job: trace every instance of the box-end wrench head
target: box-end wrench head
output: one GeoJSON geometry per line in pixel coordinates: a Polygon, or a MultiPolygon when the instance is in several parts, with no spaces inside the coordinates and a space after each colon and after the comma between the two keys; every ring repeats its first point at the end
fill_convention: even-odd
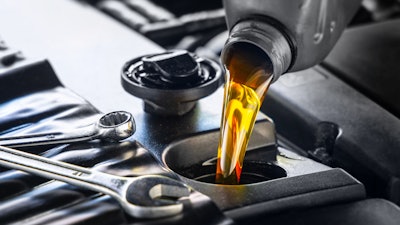
{"type": "Polygon", "coordinates": [[[37,133],[19,136],[6,137],[0,138],[0,146],[5,146],[14,148],[19,147],[35,146],[55,144],[61,144],[93,140],[95,139],[99,139],[112,142],[116,142],[127,138],[134,134],[136,130],[136,125],[133,117],[130,113],[123,111],[115,111],[103,115],[97,122],[84,127],[72,130],[61,131],[57,132],[37,133]]]}
{"type": "Polygon", "coordinates": [[[130,113],[123,111],[116,111],[105,114],[101,117],[98,122],[96,127],[97,127],[99,135],[98,138],[109,141],[113,142],[122,140],[127,138],[131,136],[135,133],[136,129],[136,125],[133,117],[130,113]]]}

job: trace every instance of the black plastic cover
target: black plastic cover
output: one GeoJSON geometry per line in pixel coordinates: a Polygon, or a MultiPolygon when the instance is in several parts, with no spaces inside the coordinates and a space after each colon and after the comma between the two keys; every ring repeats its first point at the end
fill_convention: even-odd
{"type": "Polygon", "coordinates": [[[390,112],[400,118],[400,67],[399,63],[400,57],[400,19],[396,19],[374,24],[357,27],[347,30],[343,35],[333,50],[325,60],[324,65],[333,71],[339,77],[379,104],[390,112]]]}
{"type": "Polygon", "coordinates": [[[242,221],[239,224],[253,225],[258,224],[291,225],[353,225],[357,224],[368,225],[395,225],[399,224],[400,218],[400,208],[388,201],[380,199],[370,199],[349,203],[317,208],[301,211],[294,211],[282,213],[274,215],[264,215],[260,217],[256,217],[242,221]]]}
{"type": "Polygon", "coordinates": [[[335,145],[332,155],[335,165],[343,168],[362,182],[366,187],[368,195],[384,197],[396,203],[400,203],[400,166],[399,162],[400,156],[400,120],[380,106],[348,85],[337,78],[331,73],[321,68],[315,68],[304,71],[285,75],[272,85],[261,110],[271,117],[275,122],[279,134],[305,151],[315,149],[315,139],[314,135],[318,124],[324,120],[338,125],[340,133],[335,145]]]}

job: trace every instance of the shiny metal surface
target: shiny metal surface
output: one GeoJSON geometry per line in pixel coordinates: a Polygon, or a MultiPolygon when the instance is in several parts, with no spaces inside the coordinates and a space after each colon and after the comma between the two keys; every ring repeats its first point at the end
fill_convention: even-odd
{"type": "Polygon", "coordinates": [[[132,115],[130,113],[123,111],[116,111],[103,115],[98,121],[98,122],[84,127],[69,131],[52,132],[31,134],[25,135],[0,138],[0,146],[17,147],[35,146],[42,145],[57,144],[77,142],[99,139],[109,141],[117,141],[125,139],[131,136],[135,132],[136,128],[135,122],[132,115]]]}
{"type": "Polygon", "coordinates": [[[350,1],[344,0],[337,0],[333,1],[327,0],[252,0],[245,1],[237,0],[223,0],[226,11],[227,22],[230,30],[237,24],[245,20],[251,20],[256,27],[258,23],[266,22],[283,32],[292,48],[292,61],[290,71],[296,71],[308,68],[322,61],[336,43],[347,24],[355,13],[360,4],[360,0],[354,0],[350,1]]]}
{"type": "Polygon", "coordinates": [[[116,199],[127,213],[132,216],[139,218],[157,218],[175,215],[179,213],[183,210],[183,204],[177,201],[181,197],[189,196],[190,190],[186,185],[176,180],[164,176],[156,175],[148,175],[128,178],[116,176],[82,167],[62,162],[0,146],[0,164],[7,167],[21,170],[44,177],[58,180],[109,195],[116,199]]]}
{"type": "Polygon", "coordinates": [[[269,212],[276,210],[288,209],[292,207],[304,206],[308,204],[331,204],[337,201],[348,201],[363,198],[365,194],[363,185],[341,169],[333,169],[325,165],[321,164],[281,147],[277,147],[274,125],[271,120],[264,120],[255,124],[255,128],[247,149],[245,160],[247,168],[251,167],[256,169],[249,169],[253,175],[264,176],[264,178],[250,184],[240,185],[222,185],[203,180],[204,176],[215,177],[215,168],[209,169],[211,164],[216,163],[215,158],[216,154],[215,150],[218,146],[218,130],[183,138],[174,142],[167,146],[162,157],[163,163],[183,181],[196,190],[210,197],[220,209],[230,216],[234,218],[241,214],[240,211],[250,215],[260,210],[268,209],[269,212]],[[257,163],[268,163],[268,167],[258,167],[257,163]],[[265,208],[260,206],[264,204],[265,208]]]}

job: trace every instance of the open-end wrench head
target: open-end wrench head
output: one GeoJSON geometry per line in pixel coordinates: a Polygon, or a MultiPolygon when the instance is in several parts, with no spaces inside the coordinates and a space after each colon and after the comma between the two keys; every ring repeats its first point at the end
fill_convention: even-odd
{"type": "Polygon", "coordinates": [[[156,175],[147,175],[135,178],[129,186],[126,192],[126,199],[129,203],[129,209],[126,209],[128,213],[137,218],[157,218],[171,216],[181,213],[183,209],[183,203],[178,200],[181,198],[190,196],[190,188],[182,182],[164,176],[156,175]]]}

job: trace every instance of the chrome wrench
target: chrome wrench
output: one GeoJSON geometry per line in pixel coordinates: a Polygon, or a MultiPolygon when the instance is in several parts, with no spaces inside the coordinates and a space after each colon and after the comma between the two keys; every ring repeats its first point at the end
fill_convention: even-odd
{"type": "Polygon", "coordinates": [[[61,181],[109,195],[118,201],[126,213],[134,217],[141,218],[157,218],[175,215],[180,213],[183,209],[183,203],[179,199],[190,195],[190,189],[184,184],[174,179],[159,175],[147,175],[135,177],[121,177],[66,163],[31,154],[6,147],[0,146],[0,165],[38,175],[47,178],[61,181]]]}
{"type": "Polygon", "coordinates": [[[134,119],[130,113],[123,111],[116,111],[104,115],[95,123],[84,127],[69,131],[55,132],[41,133],[18,136],[0,138],[0,146],[15,147],[38,146],[38,145],[57,144],[68,143],[100,139],[110,141],[118,141],[127,138],[133,134],[136,128],[134,119]]]}

